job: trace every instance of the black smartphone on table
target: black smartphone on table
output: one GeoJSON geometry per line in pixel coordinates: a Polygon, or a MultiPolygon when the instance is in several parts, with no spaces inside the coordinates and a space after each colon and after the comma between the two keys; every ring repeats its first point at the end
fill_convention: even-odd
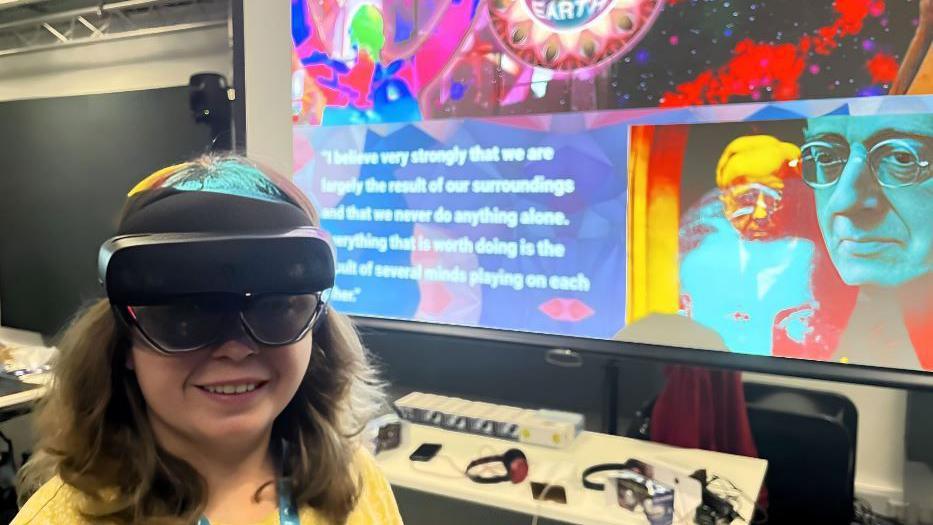
{"type": "Polygon", "coordinates": [[[412,461],[421,461],[423,462],[431,460],[441,448],[441,444],[431,443],[423,443],[408,457],[412,461]]]}

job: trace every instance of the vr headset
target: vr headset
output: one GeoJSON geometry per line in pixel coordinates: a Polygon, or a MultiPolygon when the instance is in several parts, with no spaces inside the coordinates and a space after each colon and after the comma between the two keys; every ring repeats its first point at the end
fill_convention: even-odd
{"type": "Polygon", "coordinates": [[[203,233],[164,233],[120,235],[105,242],[100,249],[98,264],[99,278],[119,318],[137,329],[153,347],[165,353],[193,351],[216,343],[239,326],[258,343],[275,347],[300,341],[323,317],[335,277],[335,253],[328,235],[316,227],[304,226],[290,229],[247,234],[203,233]]]}

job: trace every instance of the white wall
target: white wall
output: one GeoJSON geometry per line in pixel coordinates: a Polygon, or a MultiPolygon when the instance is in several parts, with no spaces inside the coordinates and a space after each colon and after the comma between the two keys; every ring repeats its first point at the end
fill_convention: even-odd
{"type": "Polygon", "coordinates": [[[283,174],[292,175],[291,93],[291,45],[290,2],[286,0],[244,0],[244,49],[246,96],[246,130],[247,152],[250,157],[266,164],[283,174]]]}
{"type": "Polygon", "coordinates": [[[215,72],[223,74],[232,82],[232,55],[227,28],[222,26],[130,39],[117,40],[0,57],[0,101],[106,93],[187,85],[191,74],[199,72],[215,72]]]}
{"type": "MultiPolygon", "coordinates": [[[[247,148],[250,155],[275,167],[284,173],[291,173],[292,144],[290,110],[290,3],[286,0],[244,0],[247,103],[247,148]]],[[[906,391],[829,382],[804,380],[747,373],[746,379],[841,393],[854,401],[859,413],[856,490],[861,495],[872,497],[873,504],[903,497],[904,445],[906,409],[906,391]]],[[[667,334],[662,334],[659,340],[663,340],[667,334]]]]}

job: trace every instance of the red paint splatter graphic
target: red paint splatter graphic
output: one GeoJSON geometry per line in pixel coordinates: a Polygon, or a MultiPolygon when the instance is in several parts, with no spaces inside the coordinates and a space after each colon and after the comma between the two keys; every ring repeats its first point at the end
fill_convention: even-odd
{"type": "Polygon", "coordinates": [[[871,75],[872,79],[874,83],[889,83],[894,81],[898,73],[899,65],[893,56],[883,53],[879,53],[866,62],[866,66],[871,75]]]}
{"type": "MultiPolygon", "coordinates": [[[[733,58],[725,65],[716,70],[707,70],[692,81],[681,84],[672,92],[666,92],[660,102],[660,107],[678,107],[696,105],[725,103],[736,97],[750,97],[755,100],[761,98],[763,92],[770,90],[774,100],[790,100],[799,98],[800,78],[806,67],[806,58],[810,52],[821,55],[828,55],[838,47],[840,39],[861,33],[865,18],[869,16],[882,16],[886,7],[883,0],[836,0],[833,7],[839,16],[831,25],[820,27],[812,34],[802,37],[797,44],[776,44],[756,42],[750,39],[745,39],[737,43],[733,52],[733,58]]],[[[879,63],[878,67],[886,74],[889,63],[879,63]]]]}

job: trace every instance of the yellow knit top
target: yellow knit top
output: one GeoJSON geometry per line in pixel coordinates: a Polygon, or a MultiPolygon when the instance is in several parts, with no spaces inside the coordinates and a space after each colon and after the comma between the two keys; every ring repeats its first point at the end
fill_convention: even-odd
{"type": "MultiPolygon", "coordinates": [[[[66,484],[56,476],[41,487],[36,493],[32,495],[10,525],[90,525],[90,522],[83,518],[79,511],[84,495],[76,489],[66,484]]],[[[402,525],[402,521],[390,486],[371,455],[365,452],[359,452],[356,461],[363,484],[357,505],[345,525],[402,525]]],[[[331,525],[331,522],[313,508],[306,506],[299,509],[300,525],[331,525]]],[[[256,525],[279,525],[279,512],[274,511],[256,525]]],[[[225,525],[213,522],[212,525],[225,525]]]]}

